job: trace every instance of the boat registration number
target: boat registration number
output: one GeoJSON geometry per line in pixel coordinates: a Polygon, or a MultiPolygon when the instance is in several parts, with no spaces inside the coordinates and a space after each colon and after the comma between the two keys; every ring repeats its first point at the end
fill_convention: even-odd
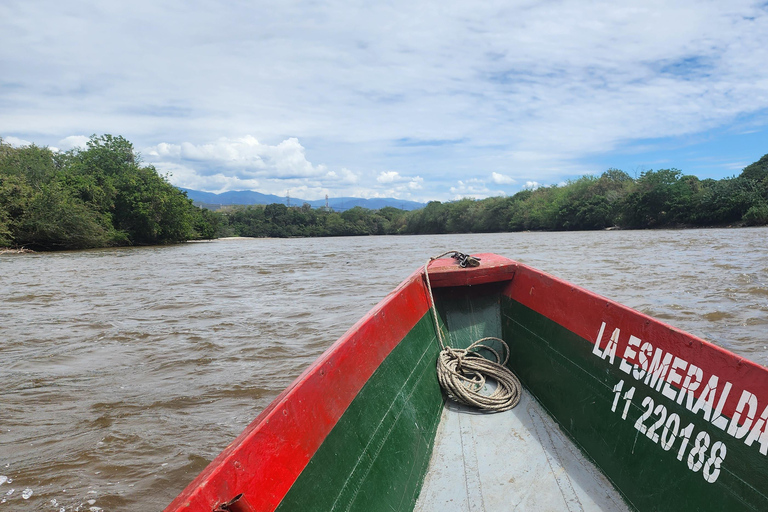
{"type": "Polygon", "coordinates": [[[740,395],[733,391],[733,384],[682,358],[633,335],[622,336],[620,328],[615,328],[610,337],[605,341],[607,322],[602,322],[591,353],[627,375],[613,386],[612,412],[621,414],[621,419],[626,420],[633,404],[643,412],[634,423],[634,428],[665,451],[676,450],[677,460],[686,464],[689,470],[701,473],[706,482],[715,483],[727,454],[727,446],[723,441],[717,440],[710,434],[713,428],[719,429],[735,440],[740,440],[750,447],[756,442],[761,455],[768,455],[768,405],[758,417],[758,400],[756,394],[743,388],[740,395]],[[703,428],[691,422],[686,423],[675,410],[682,412],[685,408],[707,425],[703,428]],[[725,407],[729,400],[734,401],[739,396],[735,407],[725,407]],[[724,410],[732,411],[730,419],[724,414],[724,410]]]}

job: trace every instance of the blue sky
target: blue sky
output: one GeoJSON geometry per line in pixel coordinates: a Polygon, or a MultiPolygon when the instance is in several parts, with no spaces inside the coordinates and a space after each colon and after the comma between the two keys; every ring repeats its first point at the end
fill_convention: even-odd
{"type": "Polygon", "coordinates": [[[306,199],[329,196],[393,197],[423,201],[512,194],[526,187],[555,184],[613,167],[635,174],[644,170],[674,167],[703,178],[729,177],[768,152],[768,3],[743,1],[611,2],[557,1],[450,2],[225,2],[137,1],[117,3],[4,0],[0,5],[0,137],[16,146],[31,142],[64,150],[83,144],[90,134],[113,133],[127,137],[144,158],[180,186],[215,192],[248,189],[306,199]]]}

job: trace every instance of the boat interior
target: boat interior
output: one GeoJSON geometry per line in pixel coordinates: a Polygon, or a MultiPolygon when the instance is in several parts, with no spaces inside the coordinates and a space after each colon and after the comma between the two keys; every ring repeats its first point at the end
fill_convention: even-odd
{"type": "MultiPolygon", "coordinates": [[[[459,511],[624,511],[630,509],[613,485],[562,430],[530,392],[524,389],[519,404],[511,410],[502,412],[487,412],[446,399],[444,404],[425,480],[415,507],[416,512],[459,511]]],[[[468,289],[453,290],[449,288],[434,291],[442,327],[452,347],[464,347],[478,339],[490,336],[501,337],[508,343],[513,344],[509,331],[503,328],[505,312],[500,307],[502,284],[490,284],[468,289]]],[[[494,383],[489,381],[483,393],[493,392],[494,383]]]]}
{"type": "Polygon", "coordinates": [[[519,403],[513,410],[497,413],[487,413],[448,400],[444,406],[427,475],[415,508],[415,512],[461,511],[477,512],[484,511],[626,511],[630,510],[608,479],[589,461],[528,392],[524,391],[519,403]]]}

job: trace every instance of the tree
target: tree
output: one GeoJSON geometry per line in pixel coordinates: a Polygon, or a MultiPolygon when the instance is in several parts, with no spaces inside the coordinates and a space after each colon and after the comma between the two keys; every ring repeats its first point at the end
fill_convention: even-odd
{"type": "Polygon", "coordinates": [[[690,207],[690,198],[692,194],[691,180],[682,180],[682,172],[676,169],[663,169],[658,171],[651,170],[643,172],[633,188],[625,198],[621,218],[624,225],[631,228],[658,227],[669,224],[678,220],[677,216],[690,207]]]}
{"type": "Polygon", "coordinates": [[[408,218],[406,230],[409,233],[437,234],[446,232],[447,207],[439,201],[432,201],[427,204],[425,208],[411,212],[408,218]]]}
{"type": "Polygon", "coordinates": [[[80,249],[113,245],[119,236],[105,218],[71,195],[57,183],[53,182],[43,185],[30,201],[24,215],[19,219],[15,237],[17,242],[34,249],[42,250],[65,249],[80,249]]]}
{"type": "Polygon", "coordinates": [[[768,154],[766,154],[757,161],[744,168],[740,176],[741,179],[752,180],[757,183],[760,183],[768,178],[768,154]]]}
{"type": "Polygon", "coordinates": [[[23,177],[32,187],[38,187],[52,180],[57,172],[57,162],[53,152],[49,149],[39,147],[34,144],[18,148],[14,148],[0,139],[0,175],[23,177]]]}
{"type": "Polygon", "coordinates": [[[475,224],[477,217],[476,215],[478,211],[477,202],[473,199],[465,198],[445,205],[445,231],[451,233],[470,233],[476,231],[475,224]]]}
{"type": "Polygon", "coordinates": [[[142,166],[130,143],[122,137],[104,135],[91,137],[86,148],[59,154],[33,145],[16,149],[0,140],[0,245],[25,245],[41,249],[69,249],[115,245],[171,243],[201,236],[213,237],[218,229],[217,216],[201,213],[181,191],[172,185],[151,166],[142,166]]]}
{"type": "Polygon", "coordinates": [[[6,175],[0,174],[0,246],[9,246],[14,244],[19,219],[23,217],[27,211],[33,196],[33,189],[28,183],[25,176],[21,175],[6,175]]]}
{"type": "Polygon", "coordinates": [[[713,225],[739,222],[751,207],[762,200],[758,184],[752,180],[739,178],[728,178],[720,180],[707,179],[701,182],[701,188],[697,196],[697,203],[691,209],[690,222],[699,225],[713,225]]]}
{"type": "Polygon", "coordinates": [[[206,208],[202,208],[194,210],[193,227],[197,238],[205,240],[210,240],[215,238],[219,235],[222,225],[224,219],[222,215],[206,208]]]}
{"type": "Polygon", "coordinates": [[[744,222],[749,226],[764,225],[768,224],[768,203],[763,201],[752,206],[745,214],[743,218],[744,222]]]}

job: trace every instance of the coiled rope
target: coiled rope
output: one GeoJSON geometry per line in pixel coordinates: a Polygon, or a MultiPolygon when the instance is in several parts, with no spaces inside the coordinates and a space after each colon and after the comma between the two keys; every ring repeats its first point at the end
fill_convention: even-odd
{"type": "Polygon", "coordinates": [[[451,347],[445,343],[439,322],[429,277],[428,268],[432,261],[450,255],[459,261],[462,267],[480,265],[478,260],[457,251],[449,251],[427,260],[424,270],[431,309],[441,350],[437,360],[437,374],[440,384],[450,398],[462,404],[499,412],[511,409],[520,402],[522,384],[510,369],[505,366],[510,354],[509,347],[501,338],[487,337],[477,340],[464,350],[451,347]],[[489,377],[498,384],[492,393],[486,395],[481,393],[489,377]],[[485,342],[498,341],[503,348],[503,361],[500,353],[485,342]],[[477,351],[486,349],[496,357],[495,362],[486,358],[477,351]]]}

